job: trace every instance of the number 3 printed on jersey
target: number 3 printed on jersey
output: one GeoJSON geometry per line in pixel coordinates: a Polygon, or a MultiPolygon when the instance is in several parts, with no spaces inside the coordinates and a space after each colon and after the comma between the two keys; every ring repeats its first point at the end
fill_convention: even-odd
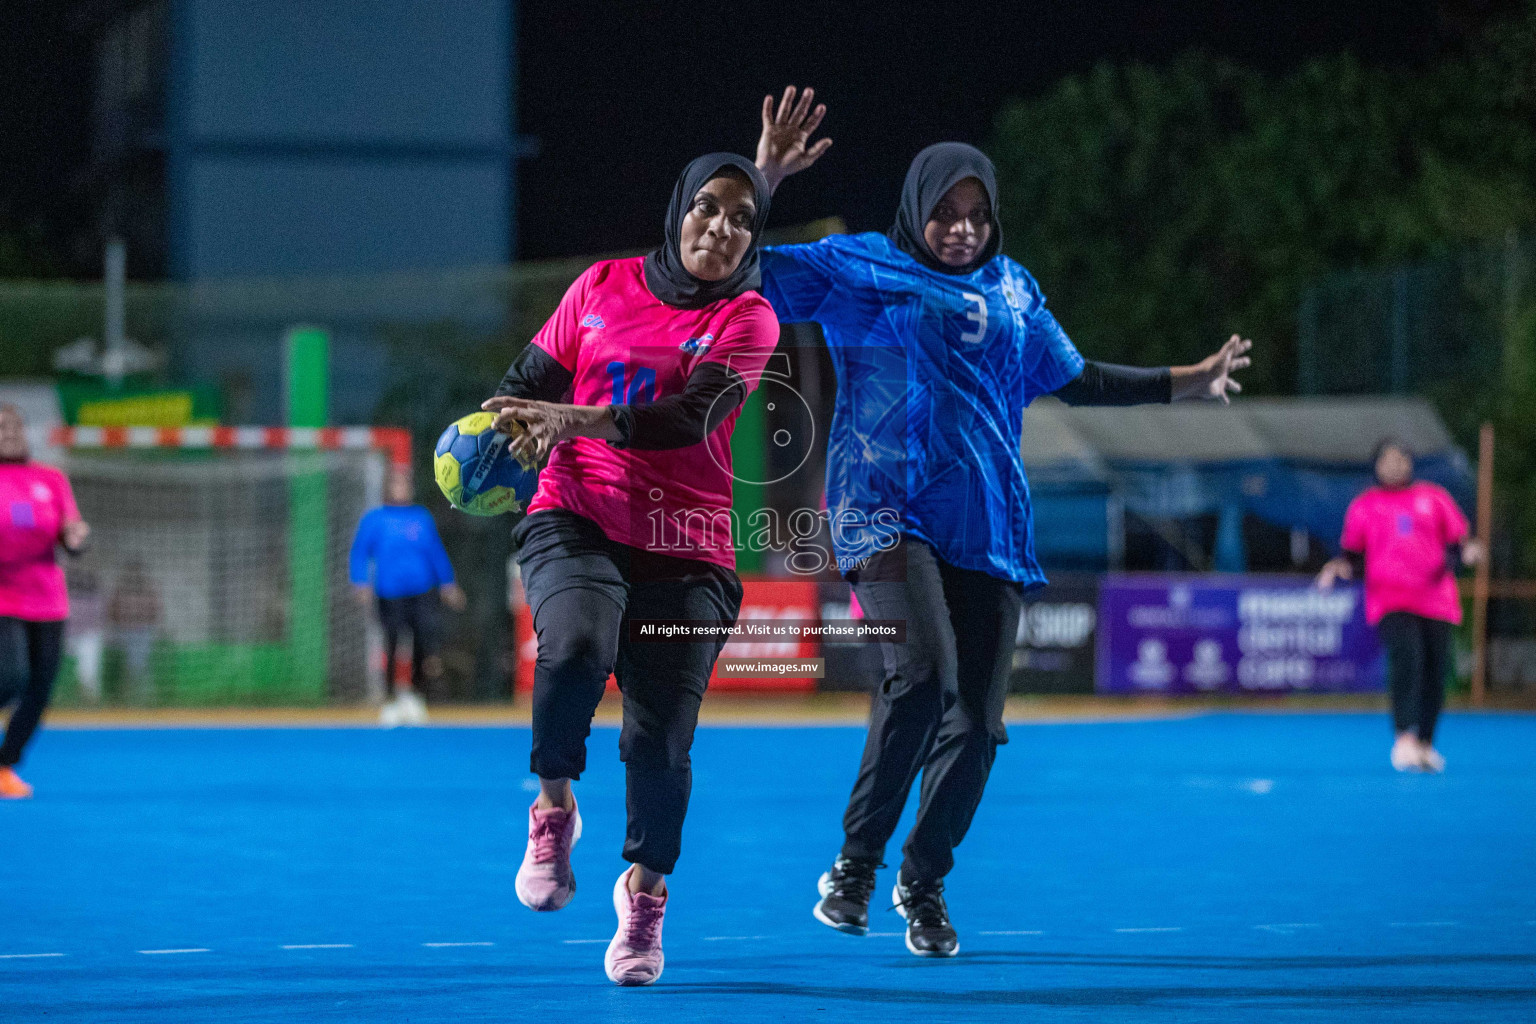
{"type": "Polygon", "coordinates": [[[962,294],[967,303],[974,304],[975,309],[966,311],[965,318],[974,324],[974,329],[967,330],[960,335],[960,340],[969,343],[974,343],[983,340],[987,332],[988,316],[985,298],[981,294],[967,292],[962,294]]]}

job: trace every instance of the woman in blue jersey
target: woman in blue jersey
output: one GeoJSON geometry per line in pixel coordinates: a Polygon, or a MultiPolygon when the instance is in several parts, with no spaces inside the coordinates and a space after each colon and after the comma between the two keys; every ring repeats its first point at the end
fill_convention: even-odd
{"type": "MultiPolygon", "coordinates": [[[[906,943],[917,956],[953,956],[959,947],[942,894],[944,879],[978,805],[998,746],[1008,740],[1001,716],[1024,588],[1046,582],[1033,554],[1031,505],[1019,447],[1023,409],[1035,397],[1051,393],[1071,404],[1125,405],[1191,399],[1221,399],[1241,389],[1230,373],[1248,365],[1250,342],[1235,336],[1196,366],[1141,369],[1085,361],[1052,315],[1032,275],[1001,252],[995,175],[988,157],[967,144],[941,143],[920,151],[908,171],[894,226],[887,232],[832,236],[815,243],[766,248],[762,257],[762,290],[782,322],[815,321],[823,328],[839,384],[828,442],[827,503],[834,552],[867,617],[906,621],[906,643],[883,643],[884,679],[874,698],[866,747],[844,820],[845,845],[822,881],[814,916],[832,928],[863,935],[875,875],[913,784],[922,773],[919,809],[894,889],[893,902],[907,920],[906,943]]],[[[815,162],[831,141],[809,142],[826,109],[790,87],[777,105],[765,98],[757,164],[772,186],[815,162]]]]}
{"type": "Polygon", "coordinates": [[[381,724],[424,724],[427,716],[420,689],[441,677],[439,611],[440,602],[456,612],[465,608],[466,596],[456,583],[452,567],[429,510],[414,503],[414,486],[408,471],[396,469],[387,480],[384,505],[367,512],[360,521],[349,553],[349,576],[363,605],[375,602],[385,641],[386,702],[380,712],[381,724]],[[406,630],[412,637],[412,675],[408,685],[394,686],[396,655],[406,630]]]}

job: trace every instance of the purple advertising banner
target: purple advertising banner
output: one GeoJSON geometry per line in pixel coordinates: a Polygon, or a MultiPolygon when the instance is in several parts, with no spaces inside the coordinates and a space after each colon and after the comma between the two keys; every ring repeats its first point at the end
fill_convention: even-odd
{"type": "Polygon", "coordinates": [[[1096,687],[1100,693],[1375,692],[1383,688],[1383,658],[1373,631],[1365,622],[1362,595],[1357,587],[1338,587],[1325,593],[1303,578],[1251,576],[1213,577],[1153,576],[1109,576],[1100,587],[1096,687]]]}

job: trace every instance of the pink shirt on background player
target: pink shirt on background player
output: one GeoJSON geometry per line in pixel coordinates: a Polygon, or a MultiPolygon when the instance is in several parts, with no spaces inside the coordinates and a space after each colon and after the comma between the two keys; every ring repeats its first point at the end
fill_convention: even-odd
{"type": "Polygon", "coordinates": [[[69,608],[64,573],[54,557],[63,524],[81,519],[67,477],[55,467],[29,462],[16,464],[0,464],[0,616],[33,621],[58,621],[68,618],[69,608]]]}
{"type": "Polygon", "coordinates": [[[1416,482],[1402,488],[1372,487],[1353,500],[1346,513],[1341,547],[1364,556],[1366,617],[1373,626],[1390,612],[1405,612],[1453,623],[1461,622],[1462,613],[1455,577],[1447,559],[1447,547],[1464,539],[1470,530],[1466,519],[1449,494],[1442,487],[1426,482],[1416,482]]]}
{"type": "MultiPolygon", "coordinates": [[[[754,390],[779,337],[778,321],[768,303],[755,290],[696,309],[682,309],[660,302],[645,286],[642,257],[594,263],[568,290],[554,315],[531,341],[574,374],[572,402],[585,406],[651,402],[682,392],[692,371],[703,361],[728,365],[754,390]]],[[[595,521],[609,539],[629,546],[734,567],[735,555],[729,516],[732,494],[730,435],[739,407],[701,443],[668,451],[624,449],[590,437],[567,440],[554,447],[528,511],[559,507],[595,521]]]]}

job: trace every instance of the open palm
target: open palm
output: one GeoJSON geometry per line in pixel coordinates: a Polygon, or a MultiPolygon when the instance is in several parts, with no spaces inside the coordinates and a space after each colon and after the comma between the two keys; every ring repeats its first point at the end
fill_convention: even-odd
{"type": "Polygon", "coordinates": [[[1173,368],[1173,400],[1218,400],[1224,403],[1230,402],[1230,395],[1241,392],[1243,387],[1234,377],[1235,373],[1251,365],[1251,357],[1247,355],[1254,343],[1234,333],[1218,351],[1200,362],[1190,366],[1173,368]]]}
{"type": "Polygon", "coordinates": [[[1239,393],[1243,388],[1233,377],[1235,371],[1248,367],[1252,359],[1245,354],[1252,348],[1252,342],[1234,334],[1214,356],[1208,358],[1211,378],[1208,387],[1208,397],[1218,399],[1224,403],[1229,402],[1229,393],[1239,393]]]}
{"type": "Polygon", "coordinates": [[[757,149],[756,164],[773,188],[786,177],[810,166],[833,145],[831,138],[823,138],[812,144],[809,140],[826,114],[825,104],[813,105],[814,89],[807,87],[797,96],[797,87],[787,86],[776,107],[773,95],[765,96],[762,108],[762,130],[757,149]]]}

